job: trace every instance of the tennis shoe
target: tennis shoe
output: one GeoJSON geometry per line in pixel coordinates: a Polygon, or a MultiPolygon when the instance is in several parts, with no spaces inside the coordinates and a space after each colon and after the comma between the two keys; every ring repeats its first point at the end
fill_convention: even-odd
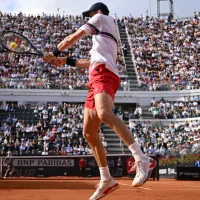
{"type": "Polygon", "coordinates": [[[146,156],[144,159],[145,160],[140,160],[135,162],[134,166],[131,168],[130,172],[136,170],[136,175],[132,183],[132,186],[137,187],[139,187],[143,185],[150,177],[153,170],[156,166],[157,163],[156,160],[155,160],[151,158],[146,156]]]}
{"type": "Polygon", "coordinates": [[[105,181],[100,181],[100,182],[96,187],[95,186],[96,190],[93,195],[88,199],[91,200],[98,200],[104,197],[115,190],[119,187],[119,184],[113,179],[111,177],[108,181],[104,182],[105,181]]]}

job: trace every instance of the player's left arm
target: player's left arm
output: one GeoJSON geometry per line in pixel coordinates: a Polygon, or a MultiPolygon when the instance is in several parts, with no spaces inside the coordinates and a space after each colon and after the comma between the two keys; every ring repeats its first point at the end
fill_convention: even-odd
{"type": "Polygon", "coordinates": [[[90,59],[76,59],[68,57],[59,57],[51,63],[53,64],[51,65],[54,65],[58,67],[66,64],[76,67],[83,68],[89,68],[90,64],[90,59]]]}

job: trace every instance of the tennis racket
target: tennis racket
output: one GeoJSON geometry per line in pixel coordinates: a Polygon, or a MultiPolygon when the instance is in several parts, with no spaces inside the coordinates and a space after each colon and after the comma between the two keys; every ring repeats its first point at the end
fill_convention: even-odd
{"type": "Polygon", "coordinates": [[[27,55],[27,54],[39,56],[43,56],[43,53],[38,50],[30,41],[30,40],[23,35],[19,33],[12,31],[4,31],[6,32],[2,32],[0,40],[2,47],[8,51],[18,54],[22,54],[27,55]]]}

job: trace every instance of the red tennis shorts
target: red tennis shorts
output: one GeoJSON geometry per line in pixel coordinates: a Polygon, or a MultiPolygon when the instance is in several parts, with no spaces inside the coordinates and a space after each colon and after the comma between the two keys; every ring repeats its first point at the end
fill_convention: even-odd
{"type": "Polygon", "coordinates": [[[120,78],[115,74],[105,67],[105,64],[100,64],[93,69],[90,76],[90,80],[88,84],[88,89],[89,87],[88,94],[85,104],[85,108],[86,107],[90,109],[96,110],[95,105],[94,97],[95,95],[103,92],[103,91],[112,97],[113,101],[116,93],[120,85],[120,78]]]}

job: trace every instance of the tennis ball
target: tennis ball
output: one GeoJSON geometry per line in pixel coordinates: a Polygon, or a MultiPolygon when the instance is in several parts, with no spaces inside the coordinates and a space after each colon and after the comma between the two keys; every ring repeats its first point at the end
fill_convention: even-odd
{"type": "Polygon", "coordinates": [[[12,49],[16,49],[17,47],[17,43],[15,42],[11,42],[10,47],[12,49]]]}

